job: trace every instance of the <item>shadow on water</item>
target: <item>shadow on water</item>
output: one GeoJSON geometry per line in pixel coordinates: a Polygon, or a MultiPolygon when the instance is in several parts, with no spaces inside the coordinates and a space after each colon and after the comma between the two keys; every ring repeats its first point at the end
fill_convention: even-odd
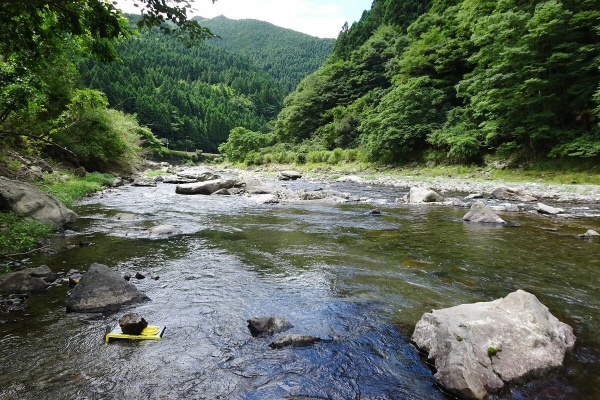
{"type": "MultiPolygon", "coordinates": [[[[503,215],[513,227],[462,223],[464,210],[432,206],[406,206],[391,202],[399,194],[392,188],[373,188],[382,217],[366,216],[369,207],[360,204],[335,206],[310,203],[260,206],[239,197],[176,196],[172,187],[163,184],[151,189],[127,188],[114,195],[90,199],[76,209],[82,217],[74,235],[60,239],[67,250],[33,260],[58,272],[87,268],[93,262],[105,263],[120,273],[151,270],[161,279],[134,281],[153,301],[129,309],[140,313],[151,323],[168,327],[162,341],[103,343],[104,326],[115,324],[120,314],[83,316],[64,313],[68,287],[54,287],[42,295],[30,297],[26,311],[0,315],[0,399],[42,399],[85,398],[218,399],[449,399],[435,386],[431,371],[409,341],[412,329],[422,314],[432,309],[502,297],[518,288],[532,292],[561,320],[573,326],[578,339],[575,351],[567,356],[565,367],[540,379],[509,386],[497,399],[591,399],[600,397],[600,342],[596,335],[600,322],[598,241],[576,239],[583,227],[600,229],[597,219],[558,220],[523,214],[503,215]],[[272,337],[251,338],[245,320],[260,315],[283,315],[295,326],[288,332],[319,336],[325,340],[306,348],[273,350],[268,347],[272,337]],[[148,228],[165,223],[175,225],[182,233],[168,238],[150,238],[148,228]]],[[[336,190],[353,191],[355,186],[336,185],[336,190]]],[[[369,189],[363,187],[360,196],[368,196],[369,189]]]]}

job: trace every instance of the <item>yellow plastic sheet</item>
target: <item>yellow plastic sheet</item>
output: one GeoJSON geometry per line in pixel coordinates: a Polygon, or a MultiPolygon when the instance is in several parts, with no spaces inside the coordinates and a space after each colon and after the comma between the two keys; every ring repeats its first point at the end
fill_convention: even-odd
{"type": "Polygon", "coordinates": [[[121,329],[119,325],[118,325],[105,335],[105,342],[108,343],[112,339],[119,339],[142,340],[159,340],[161,339],[165,329],[165,327],[155,326],[148,326],[142,331],[140,335],[124,334],[121,329]]]}

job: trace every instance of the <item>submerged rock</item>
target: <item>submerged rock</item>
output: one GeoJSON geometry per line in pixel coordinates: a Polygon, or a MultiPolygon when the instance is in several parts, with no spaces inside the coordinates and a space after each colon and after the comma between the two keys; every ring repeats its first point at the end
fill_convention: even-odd
{"type": "Polygon", "coordinates": [[[488,223],[505,224],[506,222],[502,219],[487,205],[482,201],[476,201],[471,207],[469,211],[463,218],[464,221],[476,222],[481,223],[488,223]]]}
{"type": "Polygon", "coordinates": [[[120,318],[118,322],[122,332],[126,334],[139,335],[148,325],[147,321],[137,313],[129,313],[124,315],[120,318]]]}
{"type": "Polygon", "coordinates": [[[576,235],[580,238],[587,239],[594,237],[600,237],[600,233],[597,232],[597,231],[590,229],[586,232],[587,233],[576,235]]]}
{"type": "Polygon", "coordinates": [[[46,290],[50,283],[57,279],[57,275],[50,270],[48,266],[44,265],[36,268],[30,268],[19,271],[0,277],[0,295],[23,294],[42,292],[46,290]]]}
{"type": "Polygon", "coordinates": [[[461,305],[424,314],[416,326],[412,338],[416,346],[428,353],[428,358],[434,360],[436,371],[434,377],[441,386],[456,395],[472,399],[483,399],[490,393],[498,392],[505,383],[515,381],[562,365],[566,351],[574,347],[575,339],[571,327],[555,318],[543,304],[532,294],[521,290],[517,290],[503,298],[492,301],[461,305]]]}
{"type": "Polygon", "coordinates": [[[115,311],[123,306],[137,303],[149,300],[147,296],[132,284],[128,282],[120,275],[105,265],[94,263],[82,277],[78,284],[72,289],[71,294],[67,301],[66,306],[67,312],[93,313],[115,311]]]}
{"type": "Polygon", "coordinates": [[[179,229],[172,225],[159,225],[152,227],[149,231],[150,237],[154,237],[169,236],[176,235],[180,233],[179,229]]]}
{"type": "Polygon", "coordinates": [[[12,180],[0,176],[0,211],[11,211],[15,213],[50,225],[55,229],[61,229],[66,225],[75,222],[77,218],[77,214],[64,206],[61,202],[54,197],[47,194],[35,187],[26,183],[12,180]]]}
{"type": "Polygon", "coordinates": [[[268,345],[272,348],[277,349],[289,346],[296,347],[304,347],[309,346],[322,340],[318,337],[308,335],[294,334],[286,334],[276,339],[268,345]]]}
{"type": "Polygon", "coordinates": [[[266,334],[271,334],[281,332],[289,329],[293,327],[293,325],[285,319],[281,317],[258,317],[251,319],[247,320],[249,330],[252,336],[256,336],[266,334]]]}
{"type": "Polygon", "coordinates": [[[538,213],[542,214],[555,215],[560,214],[565,212],[566,211],[562,208],[558,208],[546,205],[538,201],[536,209],[538,213]]]}

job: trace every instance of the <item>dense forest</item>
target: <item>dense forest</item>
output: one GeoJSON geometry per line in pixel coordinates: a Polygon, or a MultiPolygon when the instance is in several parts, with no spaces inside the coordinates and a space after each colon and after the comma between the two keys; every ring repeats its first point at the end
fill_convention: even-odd
{"type": "Polygon", "coordinates": [[[292,94],[287,97],[275,124],[275,132],[280,142],[290,143],[298,148],[359,148],[367,160],[380,163],[402,163],[424,159],[448,162],[480,162],[487,156],[535,160],[547,157],[594,157],[600,155],[600,129],[598,123],[600,96],[600,0],[562,1],[398,0],[374,0],[371,10],[363,14],[361,20],[341,32],[332,55],[318,70],[303,80],[292,94]]]}
{"type": "Polygon", "coordinates": [[[302,79],[319,68],[332,51],[335,43],[335,39],[322,39],[291,30],[281,28],[266,22],[251,19],[233,20],[222,16],[210,19],[195,18],[203,25],[221,38],[209,39],[210,44],[246,58],[261,68],[283,85],[287,93],[293,91],[302,79]]]}
{"type": "MultiPolygon", "coordinates": [[[[158,28],[117,44],[116,49],[122,61],[108,64],[90,59],[81,63],[79,69],[86,85],[105,93],[112,107],[130,114],[136,114],[140,123],[150,128],[155,135],[168,140],[170,148],[185,150],[201,149],[205,152],[216,152],[218,145],[227,140],[230,131],[236,127],[267,132],[267,122],[273,119],[281,109],[283,100],[291,81],[307,75],[318,67],[332,50],[331,41],[312,37],[255,21],[241,22],[220,18],[213,31],[223,39],[213,39],[213,43],[225,42],[232,51],[228,51],[207,43],[191,48],[173,38],[162,34],[158,28]],[[247,54],[253,54],[255,59],[262,59],[260,67],[247,58],[247,54]],[[298,57],[288,56],[295,53],[304,55],[304,63],[298,63],[298,57]],[[272,77],[263,68],[280,75],[279,79],[272,77]],[[253,42],[247,42],[248,37],[258,38],[253,42]],[[278,42],[274,37],[282,37],[278,42]],[[312,52],[310,58],[306,52],[312,52]]],[[[210,20],[202,20],[202,26],[213,29],[210,20]]],[[[139,17],[129,15],[129,19],[135,23],[139,17]]]]}

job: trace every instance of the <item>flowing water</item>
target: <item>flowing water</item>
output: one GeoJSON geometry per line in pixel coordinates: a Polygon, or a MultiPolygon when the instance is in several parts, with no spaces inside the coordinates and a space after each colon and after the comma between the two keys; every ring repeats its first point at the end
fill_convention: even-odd
{"type": "MultiPolygon", "coordinates": [[[[565,367],[540,378],[511,386],[493,399],[600,399],[600,240],[580,240],[575,234],[600,228],[598,209],[570,205],[581,217],[574,219],[558,219],[523,213],[502,215],[510,224],[504,227],[461,222],[466,210],[449,207],[403,205],[393,201],[407,192],[396,188],[336,184],[334,188],[372,199],[370,204],[323,205],[305,202],[262,206],[242,197],[175,195],[173,186],[164,184],[154,188],[126,187],[116,193],[93,197],[78,205],[78,235],[63,238],[65,249],[54,256],[36,256],[32,264],[48,264],[56,273],[77,269],[84,271],[94,262],[104,263],[120,273],[153,271],[160,279],[133,280],[153,301],[129,308],[143,315],[150,324],[167,326],[162,341],[104,343],[105,326],[115,324],[121,314],[84,316],[65,313],[66,286],[53,287],[46,293],[30,297],[26,310],[0,315],[0,399],[449,399],[435,385],[430,368],[409,341],[414,326],[424,312],[465,303],[498,299],[519,288],[534,293],[558,319],[573,326],[578,342],[565,361],[565,367]],[[245,320],[266,315],[285,316],[295,327],[288,332],[308,334],[327,339],[308,348],[269,349],[270,338],[251,338],[245,320]],[[175,224],[183,233],[164,239],[148,238],[147,228],[157,224],[175,224]],[[136,213],[137,218],[127,221],[114,218],[120,212],[136,213]],[[384,213],[380,218],[364,215],[375,205],[384,213]]],[[[320,184],[296,182],[289,186],[317,188],[320,184]]]]}

